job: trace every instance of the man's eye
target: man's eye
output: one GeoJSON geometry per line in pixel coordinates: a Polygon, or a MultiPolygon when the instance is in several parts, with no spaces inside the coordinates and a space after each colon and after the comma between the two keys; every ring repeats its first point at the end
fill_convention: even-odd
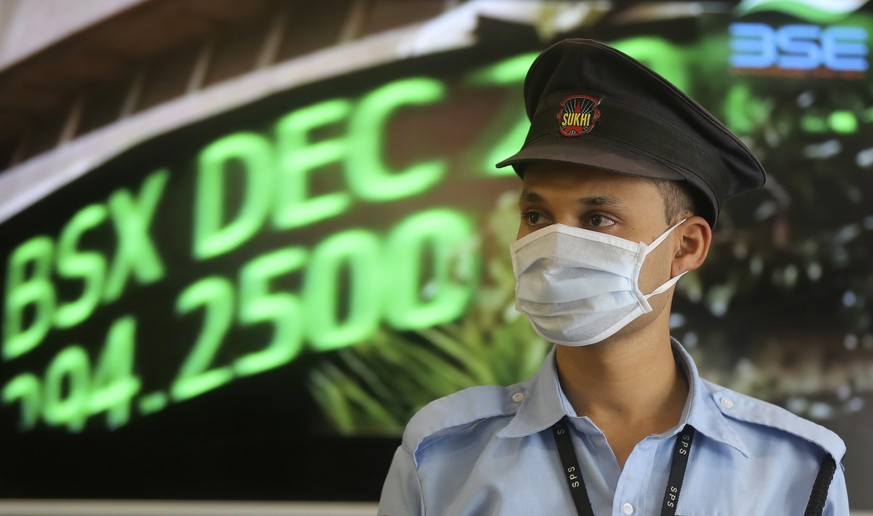
{"type": "Polygon", "coordinates": [[[615,221],[605,216],[596,214],[589,217],[589,221],[590,225],[597,227],[606,227],[615,224],[615,221]]]}
{"type": "Polygon", "coordinates": [[[536,212],[528,212],[523,216],[528,224],[535,225],[541,222],[542,218],[540,214],[536,212]]]}

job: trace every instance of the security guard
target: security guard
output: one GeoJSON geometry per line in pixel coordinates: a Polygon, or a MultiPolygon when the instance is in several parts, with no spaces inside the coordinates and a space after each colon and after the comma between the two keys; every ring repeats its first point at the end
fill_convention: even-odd
{"type": "Polygon", "coordinates": [[[536,332],[555,345],[535,377],[510,387],[475,387],[432,402],[410,420],[385,481],[379,515],[708,515],[849,515],[845,481],[840,462],[846,446],[833,432],[781,409],[701,379],[692,358],[668,333],[673,287],[682,275],[703,264],[723,200],[764,184],[764,169],[747,147],[711,114],[650,69],[619,51],[590,40],[563,40],[544,51],[531,66],[523,89],[531,128],[521,150],[497,166],[512,165],[522,180],[519,239],[511,245],[517,309],[526,314],[536,332]]]}

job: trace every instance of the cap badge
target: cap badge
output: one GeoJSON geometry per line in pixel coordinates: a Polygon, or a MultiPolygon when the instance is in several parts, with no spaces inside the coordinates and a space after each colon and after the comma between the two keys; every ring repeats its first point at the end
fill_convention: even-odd
{"type": "Polygon", "coordinates": [[[572,95],[563,100],[561,104],[561,108],[557,115],[557,118],[560,124],[560,133],[565,136],[569,137],[573,137],[588,133],[592,130],[600,115],[598,108],[600,101],[588,95],[572,95]]]}

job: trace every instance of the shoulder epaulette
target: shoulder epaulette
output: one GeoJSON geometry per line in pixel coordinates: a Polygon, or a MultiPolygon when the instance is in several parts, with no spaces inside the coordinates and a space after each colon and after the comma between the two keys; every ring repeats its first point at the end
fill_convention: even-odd
{"type": "Polygon", "coordinates": [[[816,444],[833,457],[839,463],[846,451],[845,443],[836,433],[820,425],[804,419],[789,411],[774,404],[751,397],[712,383],[705,381],[709,388],[711,396],[721,412],[728,418],[777,429],[816,444]]]}
{"type": "Polygon", "coordinates": [[[511,387],[491,386],[479,386],[468,388],[431,402],[419,411],[409,422],[403,436],[403,446],[411,453],[418,467],[416,452],[422,444],[458,429],[486,418],[511,415],[517,411],[518,404],[511,401],[511,387]]]}

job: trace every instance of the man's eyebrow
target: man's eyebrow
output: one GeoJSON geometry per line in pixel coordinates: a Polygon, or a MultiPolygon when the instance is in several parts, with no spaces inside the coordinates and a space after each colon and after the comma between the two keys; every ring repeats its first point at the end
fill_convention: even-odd
{"type": "Polygon", "coordinates": [[[577,202],[589,206],[604,206],[620,208],[625,207],[628,205],[624,201],[618,198],[610,196],[593,196],[578,199],[577,202]]]}
{"type": "MultiPolygon", "coordinates": [[[[627,207],[627,203],[617,197],[609,196],[591,196],[577,199],[576,203],[588,206],[600,207],[602,206],[620,208],[627,207]]],[[[519,199],[519,204],[526,203],[542,203],[546,202],[544,198],[536,192],[524,189],[521,193],[519,199]]]]}
{"type": "Polygon", "coordinates": [[[539,203],[544,202],[544,198],[535,192],[529,190],[523,189],[521,192],[519,199],[519,204],[524,203],[539,203]]]}

